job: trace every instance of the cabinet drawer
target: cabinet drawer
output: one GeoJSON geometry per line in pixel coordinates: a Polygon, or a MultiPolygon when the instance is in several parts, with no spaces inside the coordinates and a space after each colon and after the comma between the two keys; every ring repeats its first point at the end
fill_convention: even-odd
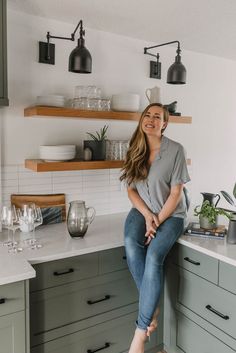
{"type": "Polygon", "coordinates": [[[187,271],[181,270],[178,296],[178,302],[191,310],[227,334],[235,338],[236,316],[236,297],[227,291],[193,274],[187,271]]]}
{"type": "Polygon", "coordinates": [[[177,330],[176,343],[177,347],[181,349],[184,353],[200,353],[198,352],[205,353],[231,353],[236,352],[227,346],[221,341],[214,336],[209,333],[196,324],[191,320],[184,316],[179,314],[177,318],[177,330]]]}
{"type": "Polygon", "coordinates": [[[174,251],[174,262],[185,269],[194,273],[214,283],[218,284],[218,260],[214,258],[210,257],[195,250],[179,244],[176,244],[174,251]]]}
{"type": "Polygon", "coordinates": [[[61,285],[83,279],[95,276],[98,274],[98,253],[94,253],[92,254],[85,255],[49,262],[33,266],[35,267],[36,273],[36,278],[30,280],[30,291],[34,291],[61,285]]]}
{"type": "MultiPolygon", "coordinates": [[[[85,330],[74,333],[38,346],[31,349],[31,353],[84,353],[91,352],[91,353],[100,351],[106,353],[119,353],[127,351],[134,331],[135,326],[134,323],[137,317],[137,313],[136,312],[89,328],[85,330]]],[[[148,349],[156,346],[156,338],[154,333],[151,341],[144,346],[148,349]]]]}
{"type": "Polygon", "coordinates": [[[127,268],[127,264],[126,259],[124,246],[119,248],[103,251],[99,254],[99,270],[100,274],[103,274],[119,270],[125,269],[127,268]]]}
{"type": "Polygon", "coordinates": [[[19,311],[24,310],[25,305],[24,302],[24,282],[18,282],[14,283],[0,286],[0,316],[19,311]]]}
{"type": "Polygon", "coordinates": [[[99,282],[99,278],[86,281],[72,283],[55,288],[48,289],[43,291],[31,293],[31,341],[33,345],[40,341],[39,335],[46,331],[56,329],[64,325],[68,325],[75,322],[103,313],[135,302],[139,299],[135,285],[128,272],[129,271],[125,271],[126,275],[122,274],[122,279],[120,273],[109,275],[109,280],[103,277],[99,282]]]}
{"type": "Polygon", "coordinates": [[[236,294],[236,267],[233,266],[220,261],[219,272],[219,285],[229,291],[235,294],[236,294]]]}

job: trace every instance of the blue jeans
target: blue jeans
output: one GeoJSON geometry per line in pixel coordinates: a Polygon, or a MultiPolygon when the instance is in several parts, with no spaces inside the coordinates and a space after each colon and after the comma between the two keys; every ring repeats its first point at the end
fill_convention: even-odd
{"type": "Polygon", "coordinates": [[[150,244],[146,246],[144,244],[147,239],[145,236],[146,230],[146,225],[144,216],[136,209],[132,208],[127,217],[124,230],[125,236],[125,245],[128,267],[134,279],[139,292],[139,311],[137,325],[140,329],[146,330],[150,324],[154,313],[159,303],[163,281],[163,264],[166,256],[183,231],[184,225],[184,219],[177,217],[170,217],[161,224],[156,233],[156,237],[151,240],[150,244]]]}

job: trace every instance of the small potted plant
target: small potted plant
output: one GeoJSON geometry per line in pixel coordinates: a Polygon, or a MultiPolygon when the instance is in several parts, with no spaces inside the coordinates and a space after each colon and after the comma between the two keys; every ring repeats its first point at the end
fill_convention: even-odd
{"type": "Polygon", "coordinates": [[[87,148],[88,148],[91,150],[92,154],[92,160],[105,160],[106,152],[106,141],[107,137],[106,135],[108,128],[108,126],[107,125],[103,125],[105,126],[99,130],[101,131],[96,131],[95,134],[88,132],[86,133],[93,139],[91,140],[85,140],[84,143],[84,149],[87,148]]]}
{"type": "Polygon", "coordinates": [[[200,207],[200,205],[196,206],[194,210],[194,214],[195,216],[199,216],[199,219],[200,227],[204,229],[213,229],[217,227],[217,219],[218,215],[223,215],[230,219],[231,219],[231,213],[224,210],[220,208],[217,208],[213,205],[207,200],[206,199],[200,207]]]}

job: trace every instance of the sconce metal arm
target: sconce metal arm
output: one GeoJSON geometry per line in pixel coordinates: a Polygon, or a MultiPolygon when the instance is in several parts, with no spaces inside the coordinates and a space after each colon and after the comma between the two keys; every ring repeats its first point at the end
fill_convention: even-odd
{"type": "Polygon", "coordinates": [[[82,38],[85,34],[85,30],[83,30],[83,22],[84,21],[80,20],[75,29],[73,33],[71,33],[71,37],[67,37],[55,36],[50,35],[50,32],[47,32],[47,36],[46,34],[47,40],[47,59],[50,60],[50,52],[49,43],[51,38],[56,39],[70,40],[73,41],[75,40],[75,34],[79,26],[80,26],[80,36],[81,40],[82,38]]]}
{"type": "Polygon", "coordinates": [[[144,54],[146,54],[154,56],[156,55],[152,54],[151,54],[146,51],[152,49],[159,47],[168,45],[176,43],[178,43],[178,45],[177,52],[180,53],[180,42],[178,41],[170,41],[172,42],[168,42],[153,46],[149,47],[145,47],[144,50],[144,54]]]}

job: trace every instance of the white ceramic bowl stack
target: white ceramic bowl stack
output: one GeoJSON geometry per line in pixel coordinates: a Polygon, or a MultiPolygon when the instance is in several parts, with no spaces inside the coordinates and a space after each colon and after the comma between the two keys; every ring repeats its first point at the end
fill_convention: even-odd
{"type": "Polygon", "coordinates": [[[74,159],[76,155],[76,145],[42,145],[39,150],[40,154],[40,159],[42,159],[46,161],[66,161],[74,159]]]}
{"type": "Polygon", "coordinates": [[[111,106],[112,110],[117,111],[137,112],[139,110],[140,102],[140,96],[137,94],[130,94],[126,93],[128,94],[118,94],[112,95],[112,99],[111,106]]]}
{"type": "Polygon", "coordinates": [[[36,103],[37,105],[46,106],[64,107],[66,102],[66,100],[64,96],[56,95],[47,95],[43,96],[37,96],[36,103]]]}

